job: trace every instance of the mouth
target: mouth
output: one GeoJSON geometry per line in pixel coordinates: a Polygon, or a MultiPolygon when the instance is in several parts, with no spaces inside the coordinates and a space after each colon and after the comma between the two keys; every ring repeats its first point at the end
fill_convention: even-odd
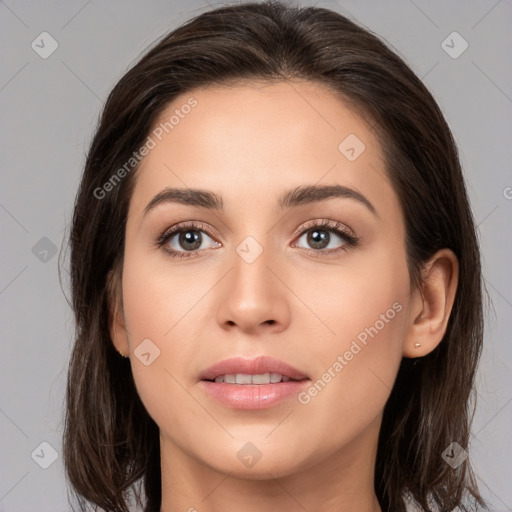
{"type": "Polygon", "coordinates": [[[277,384],[283,382],[307,380],[305,379],[293,379],[285,375],[277,373],[249,374],[244,374],[241,373],[237,374],[230,374],[220,375],[212,379],[203,379],[206,381],[220,383],[244,385],[256,385],[277,384]]]}
{"type": "Polygon", "coordinates": [[[237,385],[260,385],[277,384],[285,382],[309,380],[309,377],[303,372],[284,362],[274,358],[266,356],[261,356],[251,359],[240,357],[236,357],[224,360],[209,367],[200,374],[200,380],[204,381],[237,385]]]}
{"type": "Polygon", "coordinates": [[[301,392],[309,383],[310,379],[308,375],[282,361],[266,356],[260,356],[253,359],[238,357],[225,360],[215,364],[200,374],[200,385],[206,394],[218,403],[231,409],[246,410],[255,410],[270,409],[285,400],[290,400],[301,392]]]}

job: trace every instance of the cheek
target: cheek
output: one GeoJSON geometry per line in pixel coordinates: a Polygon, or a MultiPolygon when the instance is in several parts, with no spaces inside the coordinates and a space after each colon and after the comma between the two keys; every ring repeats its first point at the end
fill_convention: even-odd
{"type": "Polygon", "coordinates": [[[406,303],[409,286],[408,271],[404,260],[388,256],[370,264],[361,262],[359,269],[348,272],[342,269],[324,276],[316,273],[314,277],[297,279],[297,294],[301,297],[307,297],[307,304],[322,322],[315,319],[317,335],[315,339],[303,339],[306,357],[318,371],[311,386],[301,398],[301,402],[318,428],[331,424],[333,436],[355,433],[375,418],[382,410],[393,386],[402,356],[402,345],[405,333],[406,319],[406,303]],[[339,434],[339,421],[344,424],[344,434],[339,434]]]}
{"type": "Polygon", "coordinates": [[[405,258],[398,258],[394,255],[381,253],[378,257],[362,257],[356,264],[345,267],[329,267],[313,272],[301,272],[289,277],[293,280],[293,290],[308,308],[298,305],[311,327],[308,331],[317,333],[315,351],[321,352],[320,347],[331,347],[339,350],[348,349],[352,341],[360,335],[358,339],[363,344],[371,339],[380,339],[380,343],[373,344],[376,350],[395,341],[395,348],[402,338],[405,314],[400,314],[405,307],[409,289],[409,279],[405,258]]]}
{"type": "Polygon", "coordinates": [[[197,315],[196,310],[201,310],[200,299],[209,285],[198,275],[188,268],[175,268],[163,258],[150,258],[146,255],[133,252],[125,261],[123,273],[123,304],[126,321],[128,325],[130,346],[132,351],[143,338],[151,338],[162,351],[179,332],[183,338],[183,329],[196,325],[189,321],[192,316],[197,315]]]}
{"type": "Polygon", "coordinates": [[[204,423],[204,418],[188,391],[191,382],[186,372],[197,355],[197,347],[190,341],[200,339],[200,333],[205,330],[196,322],[200,304],[197,304],[204,291],[204,287],[197,283],[196,279],[181,272],[168,272],[161,265],[157,267],[146,257],[140,257],[133,251],[128,259],[126,257],[123,272],[123,306],[130,348],[132,373],[138,393],[148,413],[160,427],[170,427],[177,439],[185,440],[190,434],[190,422],[200,425],[204,423]],[[181,417],[184,421],[176,421],[181,417]]]}

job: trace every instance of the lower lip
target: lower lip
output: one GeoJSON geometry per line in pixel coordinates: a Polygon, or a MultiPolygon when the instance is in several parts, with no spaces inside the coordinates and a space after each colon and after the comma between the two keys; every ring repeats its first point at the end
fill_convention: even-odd
{"type": "Polygon", "coordinates": [[[298,381],[291,381],[276,383],[258,385],[230,384],[207,381],[200,381],[205,391],[224,405],[232,408],[250,410],[265,409],[273,406],[293,395],[299,394],[304,387],[308,385],[309,379],[298,381]]]}

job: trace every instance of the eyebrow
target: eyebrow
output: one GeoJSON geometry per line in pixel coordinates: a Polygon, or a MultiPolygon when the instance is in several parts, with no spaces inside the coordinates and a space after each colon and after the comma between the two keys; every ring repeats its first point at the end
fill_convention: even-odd
{"type": "MultiPolygon", "coordinates": [[[[356,200],[362,204],[375,215],[378,216],[376,209],[366,197],[356,190],[340,185],[303,185],[295,188],[286,192],[279,198],[278,203],[280,209],[290,208],[322,201],[333,198],[346,198],[356,200]]],[[[177,203],[219,211],[223,210],[223,202],[222,197],[210,191],[198,189],[186,188],[171,188],[169,187],[164,189],[156,195],[152,199],[145,208],[144,212],[144,216],[159,205],[167,203],[177,203]]]]}

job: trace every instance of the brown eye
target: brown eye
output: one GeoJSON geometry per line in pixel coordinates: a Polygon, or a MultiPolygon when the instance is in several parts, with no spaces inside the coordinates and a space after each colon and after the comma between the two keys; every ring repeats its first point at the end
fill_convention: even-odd
{"type": "Polygon", "coordinates": [[[202,236],[200,231],[187,229],[187,231],[180,231],[178,234],[178,239],[177,243],[179,247],[188,250],[196,250],[200,248],[202,241],[202,236]]]}
{"type": "Polygon", "coordinates": [[[343,229],[339,223],[334,226],[324,222],[324,223],[314,226],[304,230],[298,240],[298,247],[319,252],[335,252],[347,246],[353,246],[357,245],[357,238],[343,229]],[[300,240],[305,238],[305,246],[300,244],[300,240]]]}
{"type": "Polygon", "coordinates": [[[322,229],[315,229],[313,230],[309,230],[307,234],[307,242],[312,248],[317,249],[325,249],[328,245],[331,239],[331,235],[328,230],[322,229]]]}
{"type": "Polygon", "coordinates": [[[167,243],[168,249],[172,252],[193,252],[198,250],[207,248],[208,240],[215,243],[215,241],[208,235],[201,230],[189,228],[181,229],[170,234],[167,239],[167,243]]]}
{"type": "Polygon", "coordinates": [[[189,224],[183,224],[175,226],[161,235],[157,243],[159,247],[164,247],[167,252],[172,256],[183,257],[187,257],[192,256],[200,250],[208,248],[208,240],[212,242],[211,247],[219,247],[221,244],[215,241],[211,236],[206,233],[206,229],[203,225],[193,223],[189,224]]]}

